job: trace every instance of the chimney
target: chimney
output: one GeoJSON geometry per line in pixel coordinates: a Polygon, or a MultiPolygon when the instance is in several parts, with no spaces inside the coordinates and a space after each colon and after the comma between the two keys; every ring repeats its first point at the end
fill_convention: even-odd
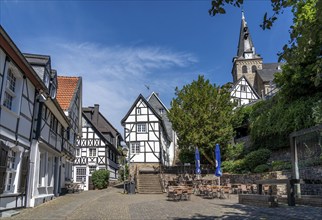
{"type": "Polygon", "coordinates": [[[96,126],[97,124],[98,126],[98,122],[99,110],[99,104],[94,104],[93,118],[92,120],[96,126]]]}

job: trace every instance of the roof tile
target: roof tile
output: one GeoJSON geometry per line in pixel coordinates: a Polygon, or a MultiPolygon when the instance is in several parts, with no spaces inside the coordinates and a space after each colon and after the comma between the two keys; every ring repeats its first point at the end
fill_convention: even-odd
{"type": "Polygon", "coordinates": [[[57,79],[58,81],[57,100],[63,110],[68,110],[75,92],[76,92],[77,85],[80,79],[80,77],[64,76],[58,76],[57,79]]]}

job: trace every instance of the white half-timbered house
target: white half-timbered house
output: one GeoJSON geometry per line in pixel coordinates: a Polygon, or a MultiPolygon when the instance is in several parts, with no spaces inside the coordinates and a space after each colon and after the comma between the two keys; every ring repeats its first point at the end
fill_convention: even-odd
{"type": "MultiPolygon", "coordinates": [[[[122,119],[121,123],[124,128],[124,134],[125,140],[129,147],[130,167],[131,175],[134,175],[135,170],[139,171],[142,169],[159,167],[161,165],[170,165],[170,148],[172,140],[166,128],[164,121],[160,115],[160,111],[164,114],[166,110],[156,109],[140,94],[123,119],[122,119]]],[[[156,97],[154,93],[150,98],[151,102],[155,100],[156,97]]],[[[156,107],[158,106],[163,107],[163,105],[152,104],[156,107]]]]}
{"type": "Polygon", "coordinates": [[[108,170],[110,173],[109,181],[116,181],[118,178],[118,171],[119,167],[118,160],[119,152],[117,148],[120,144],[122,138],[120,134],[113,126],[99,111],[99,105],[95,103],[94,107],[83,108],[82,117],[82,136],[77,140],[76,157],[74,162],[73,171],[74,182],[81,183],[85,190],[93,189],[91,178],[91,174],[96,170],[108,170]]]}
{"type": "Polygon", "coordinates": [[[161,117],[166,130],[170,141],[170,145],[168,147],[169,166],[172,166],[175,162],[175,153],[178,146],[177,145],[177,136],[175,132],[172,128],[172,125],[167,115],[169,111],[168,109],[160,99],[158,94],[154,92],[152,92],[150,96],[147,99],[148,102],[161,117]]]}
{"type": "Polygon", "coordinates": [[[232,102],[236,102],[238,107],[239,106],[246,105],[252,103],[256,101],[260,98],[256,92],[250,84],[245,76],[242,76],[233,86],[230,91],[231,100],[232,102]]]}
{"type": "MultiPolygon", "coordinates": [[[[64,76],[57,76],[58,83],[57,100],[64,112],[67,117],[69,118],[70,126],[67,131],[67,138],[74,149],[76,146],[76,140],[81,136],[82,128],[82,77],[64,76]]],[[[66,183],[66,182],[70,182],[73,177],[72,173],[74,160],[75,160],[75,154],[71,154],[71,150],[66,150],[68,149],[68,145],[63,148],[63,156],[61,160],[62,165],[61,170],[61,185],[63,189],[66,183]]],[[[63,143],[66,145],[68,142],[63,143]]]]}
{"type": "Polygon", "coordinates": [[[27,206],[32,207],[52,199],[60,194],[63,187],[62,184],[62,172],[64,167],[63,158],[67,155],[73,156],[76,150],[67,137],[70,126],[69,120],[60,106],[56,98],[57,90],[57,72],[51,68],[51,60],[49,56],[44,55],[24,54],[24,55],[42,81],[45,85],[47,93],[38,97],[34,113],[34,119],[36,123],[33,127],[34,135],[30,152],[29,180],[28,185],[27,202],[27,206]]]}
{"type": "Polygon", "coordinates": [[[3,212],[9,210],[26,206],[26,197],[27,179],[29,163],[29,156],[32,145],[33,134],[32,129],[35,124],[34,116],[34,112],[37,107],[37,100],[43,94],[43,90],[47,90],[45,86],[6,32],[0,24],[0,218],[3,212]]]}

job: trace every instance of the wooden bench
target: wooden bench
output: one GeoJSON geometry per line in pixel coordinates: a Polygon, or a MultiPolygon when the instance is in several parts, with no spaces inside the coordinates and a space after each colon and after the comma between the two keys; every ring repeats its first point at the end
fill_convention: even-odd
{"type": "Polygon", "coordinates": [[[240,194],[239,193],[238,198],[240,204],[248,205],[252,205],[264,207],[278,207],[278,200],[276,196],[268,195],[249,194],[240,194]]]}

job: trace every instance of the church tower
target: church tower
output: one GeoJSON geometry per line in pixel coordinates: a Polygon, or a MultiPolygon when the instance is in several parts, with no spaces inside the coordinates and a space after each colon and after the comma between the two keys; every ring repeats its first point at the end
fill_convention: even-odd
{"type": "Polygon", "coordinates": [[[238,45],[237,56],[233,58],[233,69],[232,67],[233,82],[235,83],[243,76],[245,76],[253,88],[254,85],[255,75],[255,74],[257,70],[262,69],[262,61],[263,61],[260,55],[256,54],[254,45],[252,40],[251,37],[244,14],[244,12],[242,12],[242,16],[240,32],[238,45]]]}

